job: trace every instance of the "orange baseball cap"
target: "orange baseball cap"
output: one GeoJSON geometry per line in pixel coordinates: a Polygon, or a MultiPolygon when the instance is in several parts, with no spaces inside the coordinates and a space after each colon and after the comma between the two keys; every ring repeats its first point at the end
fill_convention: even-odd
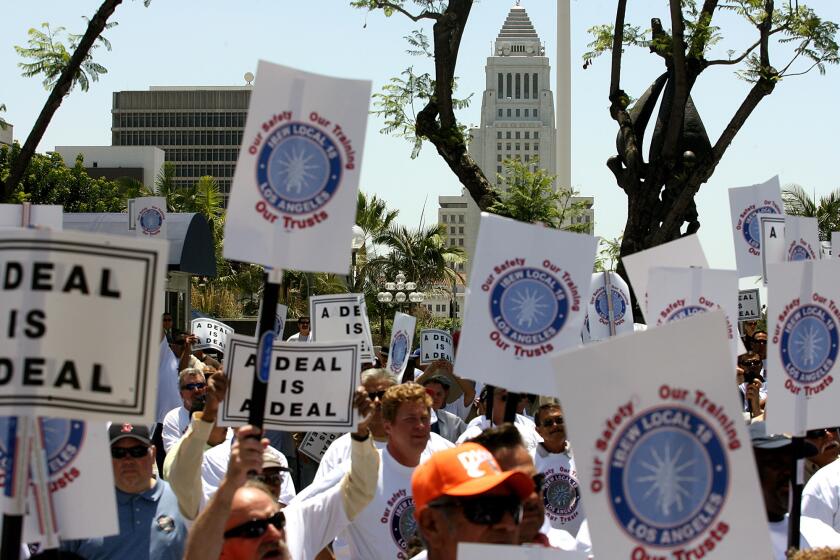
{"type": "Polygon", "coordinates": [[[518,471],[509,471],[503,472],[490,452],[482,446],[474,443],[465,443],[456,447],[434,453],[427,461],[416,468],[412,477],[412,489],[415,506],[415,516],[419,518],[420,512],[432,501],[442,496],[467,497],[480,495],[502,486],[510,488],[523,500],[535,490],[533,480],[525,473],[518,471]]]}

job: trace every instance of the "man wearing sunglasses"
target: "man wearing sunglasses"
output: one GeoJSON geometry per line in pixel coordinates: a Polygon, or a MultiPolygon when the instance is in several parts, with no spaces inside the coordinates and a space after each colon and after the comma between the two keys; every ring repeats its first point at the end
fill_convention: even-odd
{"type": "Polygon", "coordinates": [[[488,450],[476,443],[466,443],[454,448],[436,453],[416,469],[412,478],[412,489],[415,505],[414,515],[418,532],[428,549],[416,556],[414,560],[456,560],[458,543],[463,542],[518,545],[523,503],[534,491],[534,481],[526,474],[518,470],[504,472],[488,450]]]}
{"type": "MultiPolygon", "coordinates": [[[[165,452],[169,453],[174,444],[183,436],[189,426],[193,413],[204,409],[207,396],[207,385],[204,371],[192,368],[187,368],[179,373],[179,394],[183,405],[169,411],[164,418],[163,423],[162,439],[165,452]]],[[[222,442],[227,436],[227,428],[215,428],[211,433],[207,441],[208,445],[213,446],[222,442]]]]}
{"type": "Polygon", "coordinates": [[[136,560],[182,559],[187,537],[187,527],[179,509],[178,500],[166,482],[152,477],[155,452],[147,426],[115,423],[109,427],[110,447],[118,510],[119,534],[112,536],[62,542],[60,548],[77,554],[90,560],[117,558],[136,560]]]}
{"type": "Polygon", "coordinates": [[[297,325],[299,332],[292,335],[286,341],[297,342],[309,342],[311,337],[310,324],[310,318],[306,316],[302,316],[298,318],[297,325]]]}

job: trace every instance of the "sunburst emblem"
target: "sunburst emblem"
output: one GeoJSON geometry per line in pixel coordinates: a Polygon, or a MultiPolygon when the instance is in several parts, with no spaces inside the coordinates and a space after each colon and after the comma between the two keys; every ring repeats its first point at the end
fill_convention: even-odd
{"type": "Polygon", "coordinates": [[[671,507],[676,507],[677,512],[682,512],[684,508],[683,498],[691,496],[687,485],[698,481],[697,476],[688,476],[684,474],[685,470],[691,468],[696,462],[695,458],[681,462],[683,451],[682,445],[672,456],[670,444],[666,444],[661,458],[654,447],[650,449],[652,462],[641,461],[641,465],[651,473],[649,475],[637,477],[636,482],[649,484],[648,489],[643,496],[643,500],[655,495],[657,506],[664,516],[671,516],[671,507]]]}
{"type": "Polygon", "coordinates": [[[802,359],[803,365],[814,366],[825,351],[823,345],[825,338],[822,332],[815,326],[811,326],[803,329],[797,333],[793,342],[802,359]]]}
{"type": "Polygon", "coordinates": [[[314,156],[306,154],[302,149],[296,148],[292,148],[289,152],[283,153],[278,163],[278,175],[281,180],[281,183],[285,183],[287,192],[292,192],[301,193],[303,188],[307,186],[310,182],[316,179],[316,174],[312,172],[320,169],[319,165],[312,163],[314,156]]]}
{"type": "Polygon", "coordinates": [[[517,323],[530,329],[534,324],[539,322],[544,319],[549,305],[547,302],[543,302],[544,296],[539,294],[536,289],[526,288],[519,293],[513,296],[512,300],[514,308],[517,312],[517,323]]]}

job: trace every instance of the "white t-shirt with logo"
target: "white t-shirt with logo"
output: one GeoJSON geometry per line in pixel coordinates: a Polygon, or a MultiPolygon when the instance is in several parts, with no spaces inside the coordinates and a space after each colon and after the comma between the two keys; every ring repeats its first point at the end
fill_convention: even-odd
{"type": "Polygon", "coordinates": [[[376,494],[372,501],[351,523],[343,535],[349,545],[349,557],[353,559],[376,560],[404,560],[408,558],[406,551],[410,542],[416,533],[417,525],[414,516],[414,504],[411,488],[411,478],[415,468],[405,466],[397,462],[386,448],[379,451],[381,458],[379,477],[376,494]]]}
{"type": "Polygon", "coordinates": [[[180,406],[169,411],[164,418],[163,422],[162,435],[164,450],[168,453],[174,444],[183,436],[190,424],[191,414],[184,406],[180,406]]]}
{"type": "Polygon", "coordinates": [[[575,536],[579,529],[584,516],[581,500],[580,486],[573,457],[570,451],[561,453],[551,453],[541,445],[537,445],[534,461],[537,472],[544,474],[545,478],[543,494],[545,509],[545,515],[552,528],[564,530],[575,536]]]}
{"type": "MultiPolygon", "coordinates": [[[[225,441],[206,451],[203,456],[201,472],[204,500],[202,507],[208,502],[216,492],[227,471],[230,458],[232,439],[230,435],[233,430],[228,430],[228,437],[225,441]]],[[[296,491],[290,472],[283,472],[279,501],[288,505],[296,495],[296,491]]],[[[282,467],[288,468],[287,458],[278,450],[270,446],[266,450],[275,455],[282,467]]]]}

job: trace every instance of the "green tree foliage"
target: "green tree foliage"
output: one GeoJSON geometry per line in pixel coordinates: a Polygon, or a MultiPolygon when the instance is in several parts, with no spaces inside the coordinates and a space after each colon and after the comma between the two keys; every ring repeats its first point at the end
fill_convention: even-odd
{"type": "Polygon", "coordinates": [[[540,167],[537,157],[527,163],[515,158],[503,161],[503,172],[497,176],[497,182],[500,186],[496,201],[488,210],[493,213],[527,223],[539,223],[551,228],[583,233],[590,231],[591,223],[577,223],[575,218],[585,215],[588,208],[588,203],[574,200],[578,193],[571,188],[555,187],[556,175],[552,175],[540,167]]]}
{"type": "MultiPolygon", "coordinates": [[[[52,152],[45,155],[35,154],[32,158],[26,174],[11,195],[10,200],[15,203],[28,202],[35,204],[56,204],[64,206],[64,212],[120,212],[125,204],[120,185],[117,182],[102,178],[92,178],[86,173],[82,156],[77,157],[73,167],[68,168],[59,154],[52,152]]],[[[6,178],[16,158],[20,157],[20,146],[16,143],[11,146],[0,147],[0,180],[6,178]]]]}
{"type": "Polygon", "coordinates": [[[446,285],[461,278],[454,268],[454,264],[464,262],[464,252],[461,247],[451,246],[446,243],[446,229],[441,223],[436,225],[412,229],[401,226],[393,225],[374,239],[375,243],[384,246],[389,252],[385,255],[372,258],[368,263],[369,278],[377,278],[381,276],[392,278],[402,271],[410,280],[417,281],[421,290],[439,284],[446,285]]]}
{"type": "Polygon", "coordinates": [[[388,209],[385,201],[375,195],[367,195],[360,190],[358,194],[356,218],[355,223],[363,230],[365,237],[365,246],[377,236],[389,228],[400,212],[395,209],[388,209]]]}
{"type": "Polygon", "coordinates": [[[817,218],[820,241],[830,241],[832,232],[840,231],[840,189],[836,189],[830,193],[817,199],[810,196],[799,184],[789,184],[783,189],[782,194],[786,214],[794,216],[813,217],[817,218]]]}
{"type": "MultiPolygon", "coordinates": [[[[0,130],[5,130],[9,125],[7,121],[1,116],[0,117],[0,130]]],[[[0,104],[0,112],[4,112],[7,110],[5,104],[0,104]]]]}
{"type": "Polygon", "coordinates": [[[620,259],[621,242],[622,236],[620,236],[611,240],[603,238],[599,239],[599,250],[595,260],[594,269],[595,272],[614,271],[620,259]]]}

